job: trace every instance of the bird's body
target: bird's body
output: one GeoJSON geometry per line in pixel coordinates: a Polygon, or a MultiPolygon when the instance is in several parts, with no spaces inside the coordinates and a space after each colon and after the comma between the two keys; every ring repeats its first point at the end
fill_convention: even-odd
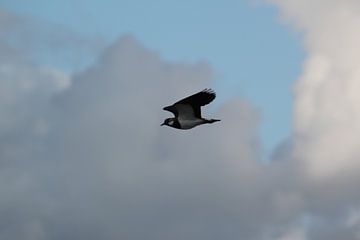
{"type": "Polygon", "coordinates": [[[196,126],[206,123],[206,121],[202,119],[196,119],[192,120],[184,119],[183,120],[179,120],[181,128],[182,129],[190,129],[196,126]]]}
{"type": "Polygon", "coordinates": [[[162,108],[165,110],[172,112],[175,116],[174,118],[170,118],[166,119],[162,125],[166,125],[174,128],[186,130],[186,129],[190,129],[196,126],[208,123],[216,122],[221,120],[213,119],[206,119],[201,117],[201,107],[208,104],[215,99],[216,95],[211,89],[206,89],[202,91],[181,100],[169,106],[162,108]]]}

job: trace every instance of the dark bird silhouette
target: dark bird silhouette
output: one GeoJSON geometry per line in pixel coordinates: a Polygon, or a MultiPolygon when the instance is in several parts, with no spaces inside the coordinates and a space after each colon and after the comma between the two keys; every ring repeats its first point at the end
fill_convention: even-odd
{"type": "Polygon", "coordinates": [[[221,120],[215,119],[206,119],[201,116],[201,106],[207,105],[215,99],[216,95],[214,91],[210,89],[204,89],[204,90],[195,94],[185,98],[177,102],[172,105],[165,107],[162,109],[171,112],[176,116],[173,118],[167,118],[161,126],[166,125],[174,128],[181,129],[190,129],[196,126],[209,123],[208,124],[216,122],[221,120]]]}

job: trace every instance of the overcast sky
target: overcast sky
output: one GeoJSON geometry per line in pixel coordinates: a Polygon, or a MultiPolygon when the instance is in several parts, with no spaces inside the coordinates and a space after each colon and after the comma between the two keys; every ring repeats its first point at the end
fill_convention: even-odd
{"type": "Polygon", "coordinates": [[[198,240],[297,240],[360,239],[360,193],[358,189],[360,162],[360,94],[360,2],[356,0],[316,0],[220,1],[213,3],[202,1],[80,1],[53,1],[33,0],[28,2],[1,0],[0,8],[0,239],[23,240],[61,239],[198,240]],[[216,124],[197,127],[187,132],[159,126],[168,115],[161,108],[183,97],[209,87],[215,88],[218,96],[212,105],[206,108],[205,114],[223,120],[216,124]]]}

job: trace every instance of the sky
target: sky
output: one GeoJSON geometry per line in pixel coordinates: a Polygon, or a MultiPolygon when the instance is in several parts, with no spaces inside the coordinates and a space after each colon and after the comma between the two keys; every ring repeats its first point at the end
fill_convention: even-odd
{"type": "MultiPolygon", "coordinates": [[[[300,72],[301,61],[303,53],[295,33],[288,30],[278,22],[276,7],[264,3],[252,1],[195,1],[117,1],[108,0],[102,1],[72,1],[68,0],[58,1],[32,0],[30,4],[22,4],[18,1],[2,0],[4,9],[47,25],[55,24],[74,32],[84,38],[89,38],[95,42],[99,42],[95,49],[104,47],[115,41],[123,35],[130,34],[134,36],[146,46],[155,51],[165,60],[173,62],[194,63],[204,61],[214,66],[217,81],[211,87],[216,88],[219,100],[224,101],[231,98],[240,96],[249,100],[258,108],[263,120],[260,128],[263,144],[263,154],[265,159],[270,158],[271,149],[286,139],[289,135],[291,124],[292,93],[291,86],[300,72]]],[[[90,53],[82,59],[78,59],[75,65],[66,55],[61,62],[52,56],[53,50],[42,51],[42,61],[46,63],[52,62],[68,70],[73,71],[96,58],[98,52],[90,53]]]]}
{"type": "Polygon", "coordinates": [[[202,1],[144,1],[136,4],[132,1],[29,1],[27,5],[19,1],[1,0],[0,5],[0,214],[0,239],[101,239],[200,240],[204,239],[285,240],[360,239],[360,194],[358,190],[360,118],[359,93],[360,57],[360,3],[356,0],[310,0],[220,1],[213,3],[202,1]],[[205,108],[205,114],[223,120],[216,124],[197,127],[187,132],[159,126],[169,114],[161,108],[189,94],[211,86],[218,94],[213,105],[205,108]]]}

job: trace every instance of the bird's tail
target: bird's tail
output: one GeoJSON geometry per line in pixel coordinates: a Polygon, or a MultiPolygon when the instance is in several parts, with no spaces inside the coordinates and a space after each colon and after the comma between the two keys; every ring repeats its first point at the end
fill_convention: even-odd
{"type": "Polygon", "coordinates": [[[208,122],[209,124],[212,123],[217,122],[222,120],[216,119],[205,119],[207,124],[208,122]]]}

